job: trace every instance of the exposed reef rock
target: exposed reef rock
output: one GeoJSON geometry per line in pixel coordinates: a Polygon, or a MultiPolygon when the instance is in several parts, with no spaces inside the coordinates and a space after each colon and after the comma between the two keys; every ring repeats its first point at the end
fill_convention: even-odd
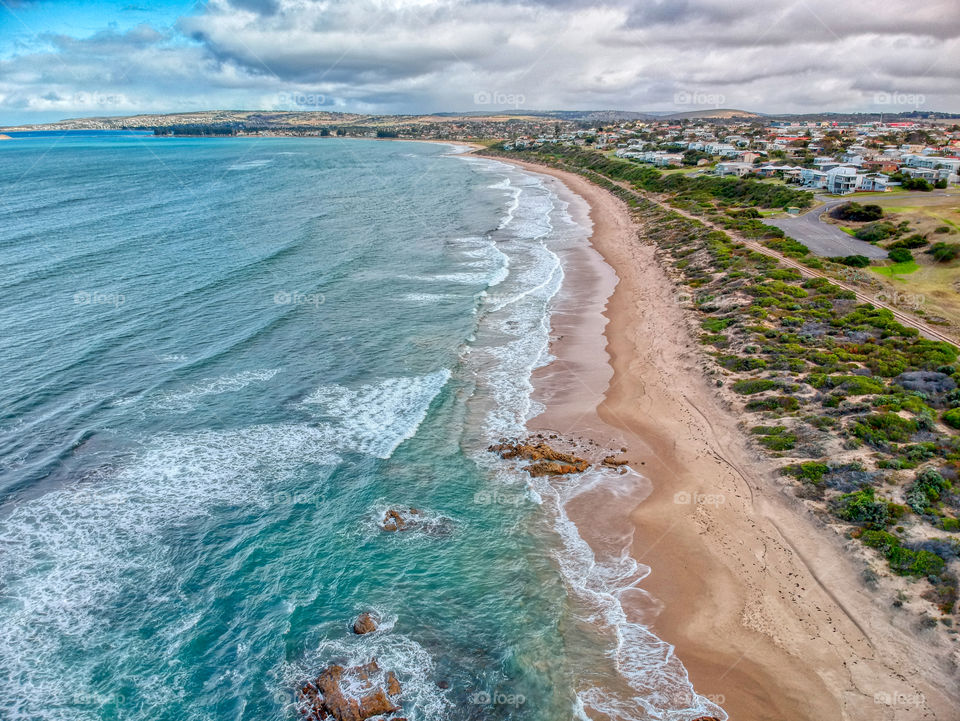
{"type": "Polygon", "coordinates": [[[325,669],[313,683],[305,685],[299,690],[305,703],[304,716],[309,721],[321,721],[332,718],[336,721],[362,721],[375,717],[392,718],[396,721],[402,721],[397,717],[387,716],[397,712],[401,708],[397,700],[403,690],[393,671],[383,672],[374,658],[369,663],[348,668],[338,665],[332,665],[325,669]]]}
{"type": "Polygon", "coordinates": [[[420,510],[414,508],[410,508],[406,510],[392,508],[387,510],[380,524],[382,530],[391,532],[396,531],[404,531],[414,529],[419,523],[420,510]]]}
{"type": "Polygon", "coordinates": [[[531,476],[562,475],[583,472],[590,467],[589,461],[571,454],[557,451],[544,443],[531,444],[527,443],[503,443],[490,446],[488,450],[496,453],[505,459],[515,459],[520,458],[533,461],[524,468],[531,476]]]}
{"type": "Polygon", "coordinates": [[[368,612],[364,612],[358,616],[353,625],[353,632],[359,635],[370,633],[377,630],[378,624],[374,616],[368,612]]]}

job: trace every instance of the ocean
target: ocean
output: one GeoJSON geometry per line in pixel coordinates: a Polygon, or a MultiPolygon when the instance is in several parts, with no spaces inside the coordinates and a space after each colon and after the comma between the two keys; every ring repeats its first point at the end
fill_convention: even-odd
{"type": "Polygon", "coordinates": [[[377,662],[400,678],[404,717],[412,720],[646,718],[685,720],[723,712],[693,692],[669,645],[623,620],[616,596],[624,558],[607,568],[580,539],[562,508],[571,491],[528,477],[486,450],[490,443],[526,435],[526,422],[541,410],[533,398],[532,372],[549,361],[550,311],[563,286],[562,251],[587,242],[590,230],[538,176],[440,144],[281,138],[204,139],[109,135],[22,137],[0,144],[0,260],[2,264],[0,473],[0,717],[5,719],[276,720],[298,718],[297,688],[331,664],[377,662]],[[391,534],[378,526],[388,508],[419,508],[418,528],[391,534]],[[360,637],[350,630],[356,614],[369,609],[382,619],[380,630],[360,637]]]}

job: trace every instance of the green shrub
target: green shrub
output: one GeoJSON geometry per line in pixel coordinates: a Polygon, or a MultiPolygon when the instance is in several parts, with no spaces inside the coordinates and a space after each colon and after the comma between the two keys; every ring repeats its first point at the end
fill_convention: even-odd
{"type": "Polygon", "coordinates": [[[889,442],[904,442],[909,441],[910,437],[920,429],[916,421],[909,419],[905,419],[894,413],[881,413],[863,417],[860,421],[854,424],[851,430],[853,435],[874,446],[884,446],[889,442]]]}
{"type": "Polygon", "coordinates": [[[804,481],[808,481],[817,484],[821,483],[823,478],[829,471],[829,467],[826,463],[809,461],[797,464],[789,465],[781,469],[781,473],[792,476],[804,481]]]}
{"type": "Polygon", "coordinates": [[[904,190],[930,191],[935,187],[928,181],[922,178],[910,177],[904,177],[900,184],[904,190]]]}
{"type": "Polygon", "coordinates": [[[932,552],[924,550],[915,551],[898,546],[889,550],[887,559],[892,570],[899,575],[925,576],[938,575],[944,570],[945,566],[944,560],[932,552]]]}
{"type": "Polygon", "coordinates": [[[898,247],[888,252],[888,258],[895,263],[905,263],[913,260],[913,256],[911,252],[905,248],[898,247]]]}
{"type": "Polygon", "coordinates": [[[835,514],[841,519],[851,522],[861,524],[870,529],[879,530],[884,528],[889,520],[888,508],[886,503],[875,500],[875,493],[873,488],[867,487],[855,492],[842,495],[834,503],[835,514]]]}
{"type": "Polygon", "coordinates": [[[876,242],[884,240],[896,234],[897,229],[892,223],[886,222],[880,222],[867,225],[860,228],[855,231],[854,236],[859,239],[869,242],[876,242]]]}
{"type": "Polygon", "coordinates": [[[932,468],[927,468],[918,473],[914,482],[906,489],[905,498],[908,506],[918,514],[923,515],[931,509],[931,504],[939,500],[942,492],[951,488],[952,484],[948,481],[936,470],[932,468]]]}
{"type": "Polygon", "coordinates": [[[777,386],[775,381],[768,379],[743,379],[734,383],[732,387],[735,392],[745,395],[750,395],[766,391],[777,386]]]}
{"type": "Polygon", "coordinates": [[[867,546],[878,549],[887,559],[891,570],[900,575],[927,576],[933,575],[937,576],[942,573],[945,567],[945,562],[941,557],[929,551],[923,550],[915,551],[901,547],[899,539],[886,531],[874,530],[867,530],[862,533],[860,540],[867,546]]]}
{"type": "Polygon", "coordinates": [[[795,435],[787,433],[765,435],[758,439],[761,444],[771,450],[776,451],[781,451],[794,449],[797,439],[795,435]]]}
{"type": "Polygon", "coordinates": [[[850,202],[838,206],[831,211],[831,216],[837,219],[861,222],[875,221],[883,217],[883,209],[878,205],[862,205],[856,202],[850,202]]]}
{"type": "Polygon", "coordinates": [[[960,407],[948,409],[942,416],[942,420],[948,425],[956,429],[960,429],[960,407]]]}
{"type": "Polygon", "coordinates": [[[733,319],[710,318],[701,322],[701,327],[705,330],[711,333],[718,333],[728,327],[733,321],[733,319]]]}
{"type": "Polygon", "coordinates": [[[796,411],[800,406],[799,400],[791,396],[778,396],[749,400],[746,405],[746,410],[751,411],[782,411],[789,412],[796,411]]]}
{"type": "Polygon", "coordinates": [[[839,387],[849,395],[854,396],[881,393],[885,387],[882,382],[869,376],[849,375],[831,377],[829,382],[835,387],[839,387]]]}
{"type": "Polygon", "coordinates": [[[863,268],[870,265],[870,259],[865,256],[859,255],[850,255],[852,256],[836,257],[829,258],[831,261],[851,267],[863,268]]]}
{"type": "Polygon", "coordinates": [[[924,246],[928,244],[927,238],[919,234],[914,234],[912,235],[898,240],[888,246],[887,245],[888,250],[901,248],[910,249],[916,249],[924,246]]]}
{"type": "Polygon", "coordinates": [[[929,249],[924,252],[932,256],[936,262],[947,263],[956,259],[960,254],[960,244],[939,242],[932,245],[929,249]]]}

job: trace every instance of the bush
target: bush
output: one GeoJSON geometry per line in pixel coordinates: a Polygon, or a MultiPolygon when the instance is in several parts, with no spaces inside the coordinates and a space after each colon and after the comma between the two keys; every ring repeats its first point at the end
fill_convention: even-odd
{"type": "Polygon", "coordinates": [[[899,248],[914,249],[922,247],[928,244],[929,241],[923,236],[919,234],[914,234],[912,235],[898,240],[887,246],[888,250],[899,248]]]}
{"type": "Polygon", "coordinates": [[[799,409],[799,400],[791,396],[777,396],[758,399],[753,399],[746,404],[746,410],[751,411],[780,411],[791,412],[799,409]]]}
{"type": "Polygon", "coordinates": [[[892,223],[886,222],[880,222],[870,224],[857,229],[854,234],[854,237],[869,242],[875,242],[883,240],[896,234],[897,228],[892,223]]]}
{"type": "Polygon", "coordinates": [[[895,263],[905,263],[913,260],[913,257],[909,249],[898,247],[888,252],[888,258],[895,263]]]}
{"type": "Polygon", "coordinates": [[[837,219],[859,222],[866,222],[879,220],[883,215],[883,211],[881,207],[877,205],[862,205],[856,202],[851,202],[840,205],[831,211],[831,216],[837,219]]]}
{"type": "Polygon", "coordinates": [[[912,177],[902,179],[901,186],[906,190],[930,191],[933,189],[933,185],[925,179],[912,177]]]}
{"type": "Polygon", "coordinates": [[[889,520],[887,504],[875,500],[875,493],[873,488],[867,487],[852,493],[842,495],[834,503],[834,509],[837,516],[846,521],[861,524],[868,528],[879,530],[884,528],[889,520]]]}
{"type": "Polygon", "coordinates": [[[960,429],[960,407],[947,410],[942,416],[942,420],[948,425],[956,429],[960,429]]]}
{"type": "Polygon", "coordinates": [[[870,265],[870,259],[861,255],[851,255],[853,256],[836,257],[830,258],[831,261],[851,267],[863,268],[870,265]]]}
{"type": "Polygon", "coordinates": [[[781,472],[786,475],[790,475],[804,481],[808,481],[817,484],[821,483],[823,478],[829,471],[829,466],[825,463],[811,461],[798,464],[789,465],[781,469],[781,472]]]}
{"type": "Polygon", "coordinates": [[[860,540],[869,547],[876,548],[887,558],[890,568],[899,575],[928,576],[941,574],[946,566],[944,560],[932,552],[924,550],[915,551],[902,547],[898,538],[885,531],[877,530],[867,530],[862,533],[860,540]]]}
{"type": "Polygon", "coordinates": [[[777,385],[775,381],[767,379],[744,379],[734,383],[732,387],[734,391],[740,394],[747,395],[755,394],[769,390],[777,385]]]}
{"type": "Polygon", "coordinates": [[[781,451],[794,449],[797,439],[795,435],[788,433],[779,433],[777,434],[772,434],[761,437],[759,441],[762,445],[773,451],[781,451]]]}
{"type": "Polygon", "coordinates": [[[884,446],[889,442],[904,442],[909,441],[911,436],[919,430],[919,425],[915,420],[905,419],[894,413],[880,413],[863,417],[860,421],[854,424],[851,430],[853,435],[875,446],[884,446]]]}
{"type": "Polygon", "coordinates": [[[936,262],[946,263],[955,260],[960,254],[960,244],[950,244],[943,242],[937,242],[924,253],[931,255],[936,262]]]}
{"type": "Polygon", "coordinates": [[[927,468],[917,474],[916,481],[905,491],[905,498],[908,506],[918,514],[922,515],[928,512],[932,503],[939,500],[942,492],[951,488],[951,483],[945,479],[938,471],[932,468],[927,468]]]}

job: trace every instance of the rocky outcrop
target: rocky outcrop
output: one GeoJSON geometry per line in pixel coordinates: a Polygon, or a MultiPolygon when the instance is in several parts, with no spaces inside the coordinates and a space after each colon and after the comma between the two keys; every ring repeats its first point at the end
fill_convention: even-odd
{"type": "Polygon", "coordinates": [[[505,459],[516,459],[520,458],[533,461],[524,468],[531,476],[558,475],[580,473],[588,469],[590,465],[588,461],[571,454],[561,452],[555,450],[545,443],[532,444],[526,443],[513,444],[509,443],[503,443],[490,446],[488,450],[496,453],[505,459]]]}
{"type": "MultiPolygon", "coordinates": [[[[384,673],[373,658],[369,663],[347,668],[339,665],[333,665],[324,670],[315,681],[302,687],[300,692],[305,704],[303,712],[307,721],[323,721],[330,718],[336,721],[363,721],[375,717],[387,717],[401,709],[397,700],[403,690],[393,671],[384,673]]],[[[393,717],[396,721],[401,719],[393,717]]]]}
{"type": "Polygon", "coordinates": [[[622,459],[624,460],[618,459],[612,455],[604,458],[602,462],[602,465],[607,467],[616,468],[624,466],[628,464],[628,460],[622,459]]]}
{"type": "Polygon", "coordinates": [[[358,616],[353,625],[354,634],[362,635],[376,631],[378,627],[377,619],[369,612],[364,612],[358,616]]]}
{"type": "Polygon", "coordinates": [[[419,521],[420,511],[415,508],[410,508],[406,510],[392,508],[387,510],[380,524],[382,530],[392,532],[410,530],[416,527],[419,521]]]}

